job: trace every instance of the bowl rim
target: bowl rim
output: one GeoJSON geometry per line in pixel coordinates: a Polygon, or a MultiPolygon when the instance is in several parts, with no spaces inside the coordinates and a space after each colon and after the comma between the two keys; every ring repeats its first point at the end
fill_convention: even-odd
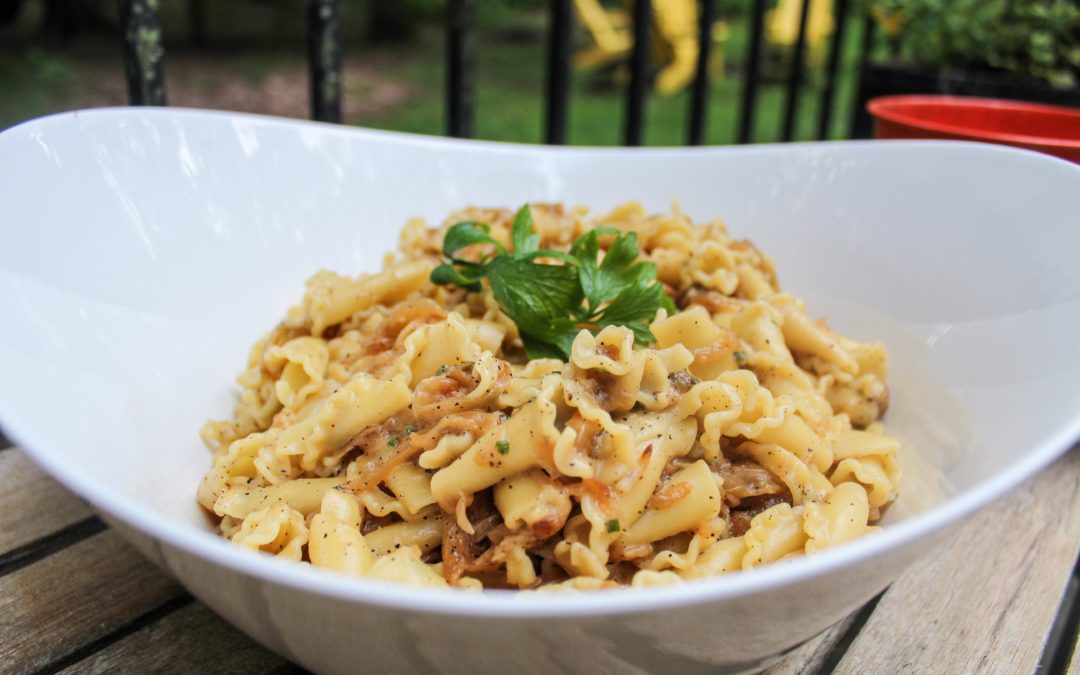
{"type": "MultiPolygon", "coordinates": [[[[67,464],[38,433],[11,414],[0,401],[0,417],[5,435],[64,486],[89,502],[95,509],[158,542],[205,561],[261,581],[336,600],[410,612],[463,617],[519,619],[598,617],[668,610],[691,605],[707,604],[770,590],[818,577],[878,556],[959,522],[1063,455],[1080,436],[1080,413],[1049,431],[1013,466],[976,484],[940,504],[872,535],[833,549],[760,568],[661,587],[621,589],[601,592],[547,593],[508,591],[469,592],[460,590],[409,586],[344,575],[247,551],[204,529],[175,521],[146,507],[138,500],[112,491],[107,485],[67,464]]],[[[81,116],[140,115],[247,119],[262,124],[309,127],[345,134],[439,148],[481,147],[488,151],[568,154],[600,152],[633,154],[684,153],[768,153],[792,147],[890,145],[975,148],[978,152],[1020,155],[1031,161],[1058,163],[1080,173],[1080,166],[1049,156],[1010,147],[960,141],[910,140],[886,141],[852,141],[732,146],[647,148],[552,146],[443,138],[249,114],[177,108],[120,108],[67,112],[27,121],[0,133],[0,152],[5,136],[81,116]]],[[[167,565],[167,555],[157,561],[167,565]]]]}
{"type": "Polygon", "coordinates": [[[972,141],[1013,143],[1062,150],[1080,150],[1080,140],[1061,139],[1052,137],[996,131],[978,131],[964,126],[921,117],[911,114],[910,108],[944,107],[949,108],[975,108],[1043,113],[1072,117],[1080,124],[1080,110],[1055,105],[991,98],[948,95],[889,95],[873,98],[867,104],[867,111],[877,119],[918,129],[945,134],[972,141]]]}

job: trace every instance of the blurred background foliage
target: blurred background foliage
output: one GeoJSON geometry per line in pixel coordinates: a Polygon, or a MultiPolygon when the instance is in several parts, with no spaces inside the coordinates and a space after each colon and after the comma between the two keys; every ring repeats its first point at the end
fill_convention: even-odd
{"type": "MultiPolygon", "coordinates": [[[[166,79],[170,105],[227,109],[306,118],[308,112],[303,19],[307,0],[160,0],[166,47],[166,79]]],[[[880,25],[877,56],[937,67],[971,67],[1001,69],[1069,86],[1080,62],[1077,45],[1078,16],[1074,0],[856,0],[850,4],[864,11],[872,6],[880,25]]],[[[125,104],[115,0],[0,0],[0,129],[42,114],[84,107],[125,104]]],[[[440,135],[445,129],[444,84],[446,0],[343,0],[345,59],[344,115],[348,124],[440,135]]],[[[545,0],[477,0],[476,5],[476,136],[487,139],[539,142],[542,137],[544,75],[549,2],[545,0]]],[[[747,48],[750,0],[718,0],[725,38],[716,45],[706,142],[734,142],[747,48]]],[[[620,143],[626,71],[617,66],[573,74],[569,119],[569,143],[607,146],[620,143]]],[[[777,140],[792,48],[775,42],[766,46],[765,82],[760,92],[755,141],[777,140]]],[[[647,105],[645,139],[648,145],[684,144],[689,94],[683,89],[671,95],[651,94],[647,105]]],[[[856,82],[863,23],[853,11],[847,25],[831,138],[847,137],[856,82]]],[[[796,139],[814,138],[823,73],[822,44],[809,50],[810,68],[802,94],[796,139]]],[[[592,39],[577,21],[575,46],[584,49],[592,39]]],[[[610,9],[626,9],[622,0],[601,0],[610,9]]],[[[788,0],[769,0],[773,7],[788,0]]]]}
{"type": "Polygon", "coordinates": [[[931,67],[1001,70],[1020,76],[1043,80],[1061,86],[1075,86],[1080,79],[1080,4],[1073,0],[878,0],[875,10],[895,51],[905,59],[919,65],[931,67]]]}

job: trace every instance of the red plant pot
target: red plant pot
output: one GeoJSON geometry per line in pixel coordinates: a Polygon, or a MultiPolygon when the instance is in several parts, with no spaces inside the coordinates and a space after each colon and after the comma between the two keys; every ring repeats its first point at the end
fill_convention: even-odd
{"type": "Polygon", "coordinates": [[[906,95],[878,97],[868,102],[868,110],[875,120],[875,137],[881,139],[939,139],[979,141],[1007,145],[1046,153],[1080,164],[1080,109],[1007,100],[969,97],[906,95]]]}

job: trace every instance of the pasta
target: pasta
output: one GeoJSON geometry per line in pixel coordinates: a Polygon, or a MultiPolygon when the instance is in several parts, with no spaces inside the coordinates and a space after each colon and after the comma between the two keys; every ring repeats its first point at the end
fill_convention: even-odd
{"type": "Polygon", "coordinates": [[[345,574],[413,584],[465,588],[586,589],[678,583],[809,555],[874,532],[883,511],[897,498],[901,473],[896,457],[899,445],[879,422],[888,406],[888,355],[880,342],[857,343],[809,317],[801,300],[780,291],[772,260],[747,240],[734,240],[720,220],[697,226],[681,212],[652,216],[632,202],[598,218],[558,205],[531,205],[536,237],[555,265],[577,239],[593,231],[602,257],[630,232],[668,299],[643,328],[617,322],[576,326],[562,358],[527,358],[530,339],[487,284],[437,284],[431,280],[452,222],[486,223],[492,241],[469,244],[479,256],[519,246],[512,211],[468,208],[436,228],[411,220],[381,272],[351,278],[322,270],[309,280],[303,301],[252,347],[232,420],[207,422],[200,433],[214,455],[196,495],[222,534],[241,546],[345,574]]]}

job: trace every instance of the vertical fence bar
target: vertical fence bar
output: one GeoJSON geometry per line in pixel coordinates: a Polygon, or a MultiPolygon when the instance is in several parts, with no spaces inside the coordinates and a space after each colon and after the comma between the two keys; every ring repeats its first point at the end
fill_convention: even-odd
{"type": "Polygon", "coordinates": [[[781,141],[788,142],[793,140],[795,131],[801,91],[805,70],[805,51],[807,35],[808,16],[810,9],[810,0],[802,0],[796,43],[793,51],[786,98],[785,112],[783,118],[781,132],[781,141]]]}
{"type": "Polygon", "coordinates": [[[193,44],[197,46],[204,46],[206,42],[205,0],[188,0],[188,11],[189,33],[190,38],[193,44]]]}
{"type": "Polygon", "coordinates": [[[837,0],[834,9],[834,30],[826,67],[827,71],[826,83],[821,95],[817,135],[819,140],[827,140],[831,126],[837,81],[844,48],[849,0],[837,0]]]}
{"type": "Polygon", "coordinates": [[[127,84],[130,105],[166,105],[163,59],[164,53],[158,10],[158,2],[154,0],[119,0],[119,15],[123,33],[125,75],[127,84]]]}
{"type": "Polygon", "coordinates": [[[549,144],[564,144],[566,140],[570,81],[570,55],[572,28],[571,0],[551,0],[546,93],[545,142],[549,144]]]}
{"type": "Polygon", "coordinates": [[[473,95],[474,41],[473,29],[474,15],[474,0],[449,0],[449,15],[447,97],[447,132],[449,136],[465,138],[471,137],[473,132],[473,95]]]}
{"type": "Polygon", "coordinates": [[[341,0],[309,0],[307,22],[311,117],[316,120],[337,123],[342,122],[342,60],[341,37],[341,0]]]}
{"type": "Polygon", "coordinates": [[[648,75],[649,43],[651,23],[651,0],[635,0],[633,8],[633,46],[630,63],[631,77],[627,94],[627,110],[624,133],[624,144],[631,146],[642,145],[644,122],[644,109],[648,86],[648,75]]]}
{"type": "Polygon", "coordinates": [[[863,20],[862,34],[860,45],[859,66],[857,72],[857,89],[855,101],[855,108],[852,112],[850,134],[850,138],[869,138],[872,131],[872,124],[864,107],[868,97],[864,87],[864,78],[871,56],[876,35],[876,23],[871,10],[866,10],[863,20]]]}
{"type": "Polygon", "coordinates": [[[870,58],[876,34],[876,24],[872,12],[867,10],[863,20],[863,31],[860,44],[859,68],[860,72],[864,70],[870,58]]]}
{"type": "Polygon", "coordinates": [[[709,90],[708,72],[713,40],[712,35],[713,26],[716,20],[716,0],[701,0],[699,10],[698,51],[697,71],[694,79],[691,102],[688,141],[689,145],[703,145],[705,133],[707,102],[709,90]]]}
{"type": "Polygon", "coordinates": [[[745,68],[745,82],[742,94],[738,141],[744,144],[752,141],[754,127],[757,98],[759,88],[764,26],[764,22],[767,0],[754,0],[751,11],[750,24],[750,37],[745,68]]]}

